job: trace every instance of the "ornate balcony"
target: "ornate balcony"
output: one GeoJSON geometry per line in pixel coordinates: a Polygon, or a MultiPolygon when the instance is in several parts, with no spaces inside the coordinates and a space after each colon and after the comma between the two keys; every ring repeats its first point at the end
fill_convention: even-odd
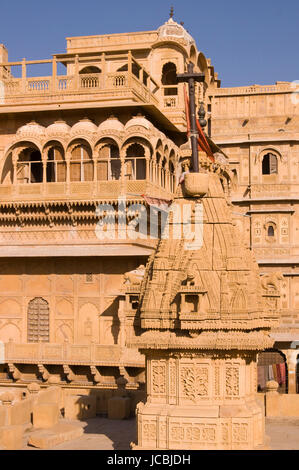
{"type": "Polygon", "coordinates": [[[58,60],[68,66],[68,73],[64,75],[57,75],[57,61],[56,56],[51,60],[11,62],[0,64],[0,112],[19,111],[47,109],[57,103],[61,109],[67,109],[77,101],[76,107],[90,107],[96,105],[126,102],[127,104],[140,103],[158,105],[158,100],[155,95],[159,88],[156,82],[136,60],[129,54],[123,56],[125,64],[122,68],[126,71],[107,72],[95,73],[79,73],[79,58],[58,60]],[[52,76],[26,77],[26,65],[52,63],[52,76]],[[22,65],[22,78],[16,78],[9,72],[13,67],[22,65]]]}
{"type": "Polygon", "coordinates": [[[55,200],[63,201],[68,200],[85,200],[92,201],[105,200],[109,199],[117,202],[117,198],[121,196],[127,196],[129,200],[132,196],[141,198],[142,193],[150,196],[167,199],[171,199],[173,194],[169,189],[163,188],[158,184],[144,180],[130,180],[126,181],[116,180],[109,180],[107,181],[66,182],[5,185],[0,185],[0,189],[1,205],[9,202],[13,203],[20,202],[44,201],[45,202],[55,200]]]}
{"type": "Polygon", "coordinates": [[[72,344],[66,343],[62,344],[56,343],[16,343],[12,342],[5,343],[5,362],[10,363],[24,363],[63,364],[84,364],[88,365],[93,364],[107,366],[118,366],[122,364],[127,366],[144,367],[144,357],[134,350],[134,354],[130,354],[130,350],[126,351],[118,345],[85,344],[72,344]]]}

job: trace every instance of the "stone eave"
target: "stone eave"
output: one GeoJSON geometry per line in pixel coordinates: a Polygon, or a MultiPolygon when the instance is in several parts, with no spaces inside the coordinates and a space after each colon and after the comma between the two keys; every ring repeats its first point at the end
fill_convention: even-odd
{"type": "Polygon", "coordinates": [[[246,332],[242,331],[214,331],[204,332],[193,338],[185,336],[178,336],[172,332],[167,332],[148,331],[128,342],[128,347],[136,347],[140,350],[152,349],[159,350],[187,350],[191,349],[198,350],[255,350],[259,351],[273,347],[274,340],[263,331],[250,331],[246,332]]]}

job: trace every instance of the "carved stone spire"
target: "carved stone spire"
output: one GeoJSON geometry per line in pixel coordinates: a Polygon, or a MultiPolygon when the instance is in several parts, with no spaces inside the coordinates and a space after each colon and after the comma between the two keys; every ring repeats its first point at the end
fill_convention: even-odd
{"type": "Polygon", "coordinates": [[[139,332],[129,340],[129,346],[136,347],[146,356],[147,368],[147,403],[138,408],[138,449],[245,449],[262,448],[264,444],[264,412],[256,400],[257,352],[273,346],[273,340],[269,335],[270,328],[279,324],[279,291],[272,281],[261,283],[257,264],[252,253],[245,246],[232,220],[231,211],[223,190],[217,165],[204,164],[206,157],[201,159],[202,167],[206,167],[206,173],[187,173],[183,183],[178,189],[169,217],[169,237],[166,232],[158,243],[155,254],[149,258],[140,292],[139,303],[135,324],[139,325],[139,332]],[[189,213],[189,231],[184,227],[179,215],[189,213]]]}

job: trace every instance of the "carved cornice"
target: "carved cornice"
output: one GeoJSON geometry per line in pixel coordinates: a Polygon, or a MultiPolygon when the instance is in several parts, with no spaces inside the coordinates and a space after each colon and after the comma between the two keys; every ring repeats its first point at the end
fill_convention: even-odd
{"type": "Polygon", "coordinates": [[[190,337],[188,333],[184,334],[167,331],[150,330],[143,333],[138,337],[130,339],[127,346],[131,348],[137,348],[140,350],[153,349],[157,350],[162,349],[179,349],[208,350],[251,350],[260,351],[272,347],[274,343],[274,339],[270,338],[264,331],[225,331],[221,330],[217,331],[208,331],[200,332],[190,337]]]}

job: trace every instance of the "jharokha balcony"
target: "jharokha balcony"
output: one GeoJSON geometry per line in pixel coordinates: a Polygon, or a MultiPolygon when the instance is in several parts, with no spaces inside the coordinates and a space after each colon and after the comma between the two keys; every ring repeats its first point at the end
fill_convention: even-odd
{"type": "Polygon", "coordinates": [[[109,62],[103,54],[99,54],[97,66],[83,67],[89,57],[82,59],[77,55],[60,54],[48,60],[35,60],[29,61],[24,59],[19,62],[0,63],[0,113],[8,112],[36,111],[50,109],[64,109],[73,108],[76,101],[76,107],[99,107],[109,105],[114,106],[142,104],[158,105],[157,93],[159,86],[144,68],[132,56],[131,52],[127,54],[109,55],[109,62]],[[52,64],[52,76],[27,77],[27,69],[33,65],[43,66],[41,64],[52,64]],[[57,75],[57,64],[63,64],[66,68],[66,75],[57,75]],[[115,71],[108,71],[114,69],[110,64],[118,59],[122,61],[122,65],[115,71]],[[12,69],[17,66],[21,67],[21,77],[15,79],[12,69]]]}

